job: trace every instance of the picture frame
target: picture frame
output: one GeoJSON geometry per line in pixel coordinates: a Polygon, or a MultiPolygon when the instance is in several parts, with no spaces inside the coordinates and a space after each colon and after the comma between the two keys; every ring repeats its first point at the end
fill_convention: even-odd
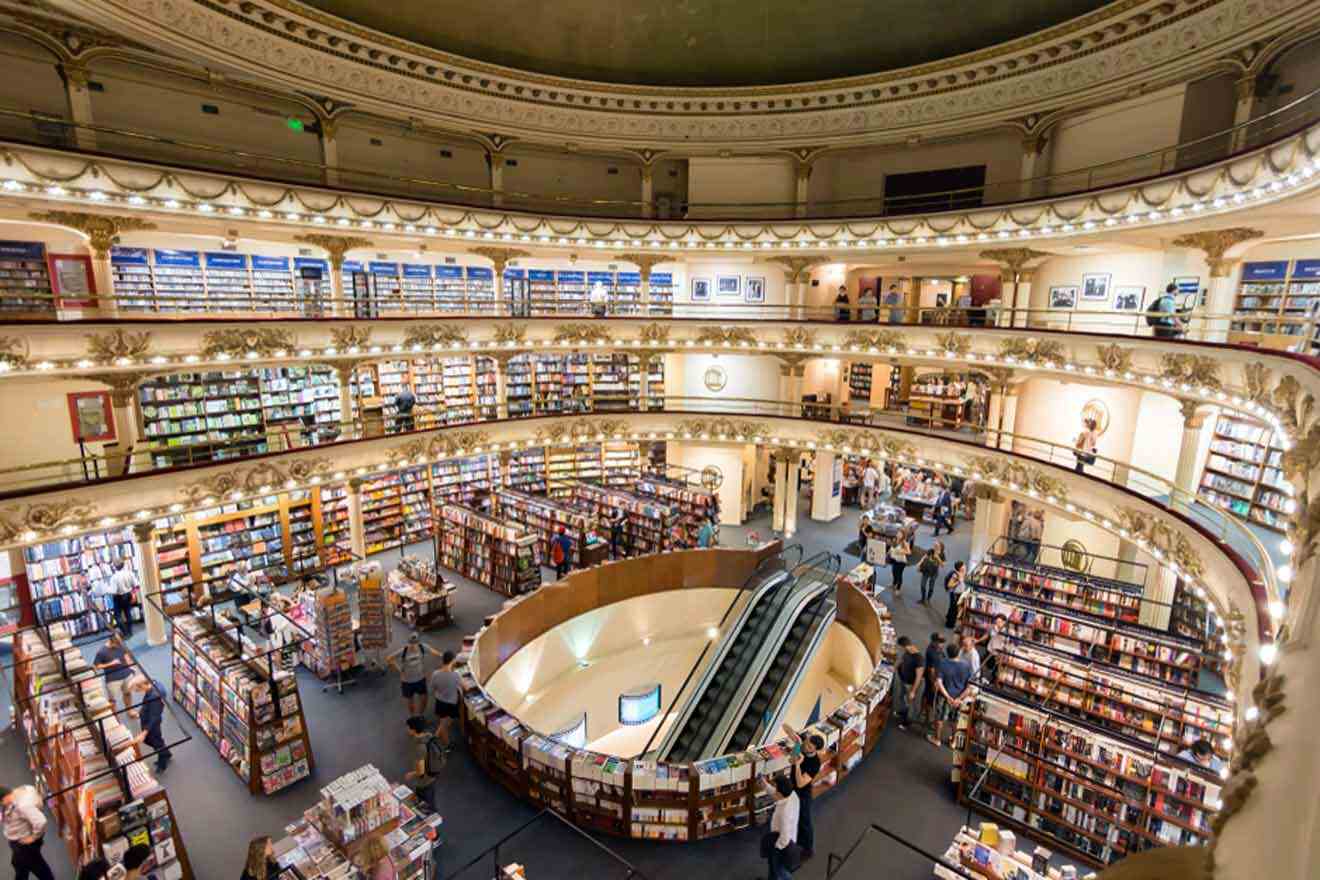
{"type": "Polygon", "coordinates": [[[1114,287],[1113,310],[1120,312],[1139,312],[1143,310],[1146,290],[1145,286],[1133,285],[1123,285],[1114,287]]]}
{"type": "Polygon", "coordinates": [[[751,303],[765,303],[765,287],[766,279],[762,276],[750,276],[745,279],[745,288],[744,297],[746,302],[751,303]]]}
{"type": "Polygon", "coordinates": [[[71,392],[66,395],[73,439],[75,443],[104,442],[113,442],[117,439],[110,391],[71,392]]]}
{"type": "Polygon", "coordinates": [[[691,302],[709,302],[711,299],[711,279],[708,277],[693,277],[691,280],[691,302]]]}
{"type": "Polygon", "coordinates": [[[1054,310],[1072,310],[1076,308],[1079,291],[1078,286],[1055,286],[1050,288],[1049,295],[1049,309],[1054,310]]]}
{"type": "Polygon", "coordinates": [[[935,299],[935,308],[946,308],[949,306],[950,298],[950,294],[946,293],[937,293],[935,299]]]}
{"type": "Polygon", "coordinates": [[[57,308],[91,308],[97,305],[97,294],[92,262],[90,256],[84,254],[52,253],[48,252],[46,260],[55,304],[57,308]]]}
{"type": "Polygon", "coordinates": [[[1082,275],[1081,296],[1082,300],[1099,301],[1108,301],[1112,276],[1111,273],[1087,273],[1082,275]]]}
{"type": "Polygon", "coordinates": [[[721,275],[716,277],[716,287],[715,292],[717,297],[724,298],[731,298],[740,297],[742,291],[741,276],[735,275],[721,275]]]}

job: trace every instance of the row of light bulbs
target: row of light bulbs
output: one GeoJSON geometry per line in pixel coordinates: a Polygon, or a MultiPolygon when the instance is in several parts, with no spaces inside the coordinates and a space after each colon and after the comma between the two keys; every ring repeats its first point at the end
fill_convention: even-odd
{"type": "Polygon", "coordinates": [[[688,232],[686,241],[634,238],[568,236],[464,229],[453,226],[419,225],[415,222],[356,219],[312,211],[275,210],[270,207],[249,207],[143,196],[137,193],[123,195],[97,190],[72,189],[56,182],[42,187],[9,178],[0,183],[0,190],[16,194],[39,193],[53,198],[102,204],[121,204],[145,210],[165,210],[209,216],[220,214],[241,218],[377,232],[435,236],[466,241],[606,248],[630,247],[663,250],[761,250],[822,248],[884,249],[891,247],[936,247],[1070,235],[1145,223],[1152,224],[1234,209],[1269,198],[1278,198],[1308,184],[1320,169],[1320,159],[1307,161],[1301,168],[1271,182],[1239,189],[1231,194],[1197,199],[1185,206],[1139,210],[1097,221],[1024,224],[1014,220],[1015,228],[989,232],[883,237],[851,237],[840,232],[824,239],[784,241],[702,240],[696,232],[688,232]]]}

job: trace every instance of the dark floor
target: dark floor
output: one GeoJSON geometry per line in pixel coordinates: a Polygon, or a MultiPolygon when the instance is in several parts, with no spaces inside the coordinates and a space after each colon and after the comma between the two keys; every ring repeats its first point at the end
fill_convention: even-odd
{"type": "MultiPolygon", "coordinates": [[[[316,762],[315,775],[272,797],[251,797],[196,728],[187,721],[182,728],[195,739],[176,749],[176,760],[163,775],[194,870],[204,880],[237,878],[241,872],[248,838],[260,834],[282,835],[281,829],[318,798],[318,786],[367,762],[374,763],[392,780],[405,772],[406,737],[396,675],[368,675],[343,693],[323,692],[321,681],[300,668],[300,688],[316,762]]],[[[915,730],[904,733],[891,726],[874,752],[842,786],[816,803],[817,857],[795,875],[806,880],[826,877],[827,854],[846,852],[873,822],[933,853],[942,853],[967,813],[955,804],[949,788],[949,752],[928,744],[915,730]]],[[[490,880],[490,860],[459,873],[470,861],[535,816],[534,812],[488,778],[460,751],[448,764],[435,798],[445,821],[443,876],[472,880],[490,880]]],[[[764,877],[764,862],[758,858],[759,831],[750,831],[692,845],[600,838],[650,880],[689,880],[718,864],[722,880],[764,877]]],[[[501,847],[500,862],[524,862],[530,880],[584,880],[628,875],[589,840],[551,820],[542,820],[501,847]]],[[[940,585],[932,607],[917,605],[917,572],[910,566],[901,597],[886,594],[898,630],[924,645],[933,630],[942,629],[946,598],[940,585]]],[[[872,832],[840,878],[861,877],[860,868],[884,864],[886,878],[929,878],[931,863],[872,832]]],[[[503,597],[460,579],[455,626],[424,637],[438,649],[454,648],[501,604],[503,597]]],[[[808,554],[825,549],[840,551],[856,539],[857,509],[849,509],[831,524],[802,520],[797,538],[808,554]]],[[[0,784],[19,785],[30,779],[17,734],[6,727],[0,747],[0,784]]],[[[169,687],[169,647],[148,648],[140,626],[129,645],[161,684],[169,687]]],[[[740,546],[749,530],[770,535],[768,519],[762,515],[743,527],[722,527],[721,543],[740,546]]],[[[951,560],[966,559],[971,531],[968,521],[944,541],[951,560]]],[[[59,878],[73,878],[65,849],[48,834],[46,852],[59,878]]],[[[397,551],[379,556],[388,571],[397,558],[397,551]]],[[[178,738],[181,728],[167,719],[167,738],[178,738]]],[[[414,547],[418,555],[431,556],[430,544],[414,547]]],[[[930,540],[927,526],[918,535],[922,547],[930,540]]],[[[406,630],[395,623],[396,646],[406,630]]],[[[845,568],[859,560],[845,556],[845,568]]]]}

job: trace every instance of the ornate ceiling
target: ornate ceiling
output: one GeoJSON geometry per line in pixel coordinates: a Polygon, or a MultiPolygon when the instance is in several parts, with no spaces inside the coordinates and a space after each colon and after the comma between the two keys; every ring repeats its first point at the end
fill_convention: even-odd
{"type": "Polygon", "coordinates": [[[339,20],[338,26],[367,28],[441,51],[526,72],[611,83],[675,86],[753,86],[815,81],[875,73],[943,59],[1030,35],[1107,5],[1109,0],[1017,0],[1011,3],[970,3],[963,0],[853,0],[844,3],[809,0],[687,0],[661,4],[651,0],[559,0],[553,4],[531,0],[452,0],[438,16],[433,3],[371,0],[307,0],[285,4],[291,8],[306,6],[339,20]]]}

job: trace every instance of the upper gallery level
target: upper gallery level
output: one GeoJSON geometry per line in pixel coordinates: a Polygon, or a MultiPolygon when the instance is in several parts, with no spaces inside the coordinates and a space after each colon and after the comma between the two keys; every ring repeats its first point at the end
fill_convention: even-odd
{"type": "Polygon", "coordinates": [[[936,209],[1013,203],[1049,194],[1077,193],[1196,167],[1278,139],[1305,121],[1316,87],[1316,0],[1212,0],[1021,3],[967,13],[931,28],[923,5],[865,4],[852,14],[814,4],[736,3],[734,11],[690,5],[679,22],[666,12],[631,18],[619,4],[575,22],[575,7],[506,0],[433,20],[392,3],[380,13],[361,3],[231,2],[10,2],[0,3],[0,42],[9,74],[0,85],[0,135],[21,142],[360,191],[567,216],[661,219],[897,216],[936,209]],[[571,25],[588,38],[555,40],[555,28],[571,25]],[[892,67],[896,58],[923,61],[914,67],[892,67]],[[884,24],[853,27],[850,16],[884,24]],[[575,61],[573,45],[593,47],[575,61]]]}

